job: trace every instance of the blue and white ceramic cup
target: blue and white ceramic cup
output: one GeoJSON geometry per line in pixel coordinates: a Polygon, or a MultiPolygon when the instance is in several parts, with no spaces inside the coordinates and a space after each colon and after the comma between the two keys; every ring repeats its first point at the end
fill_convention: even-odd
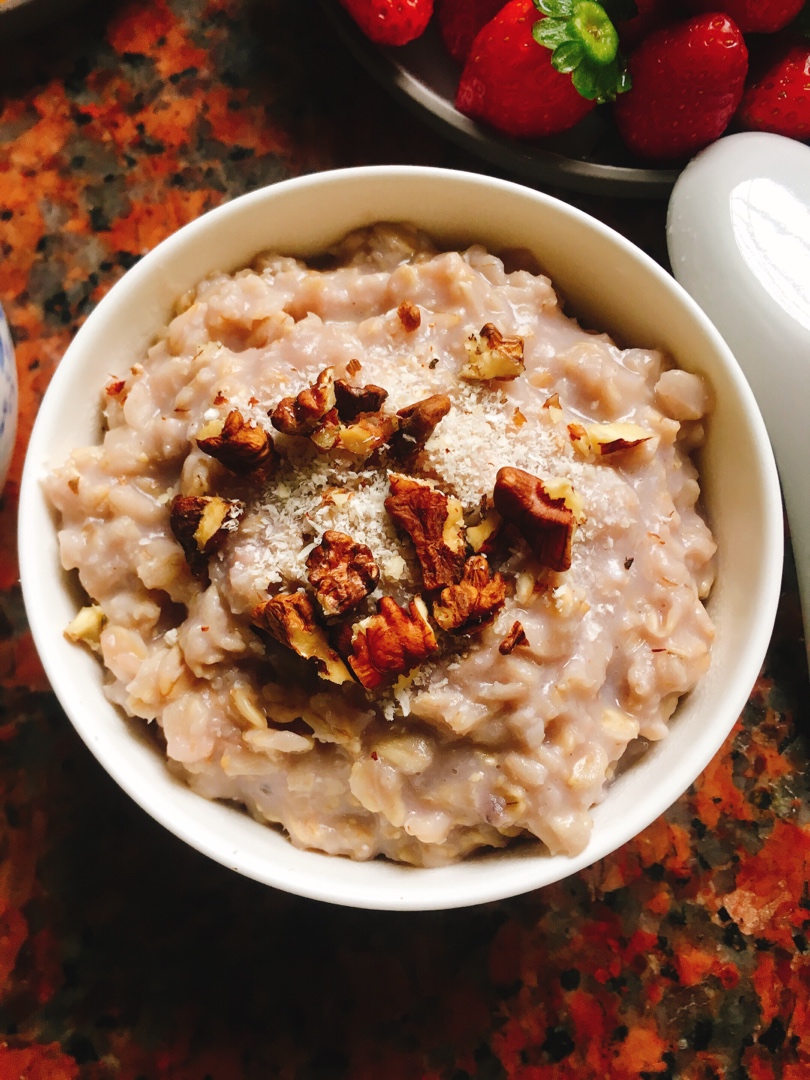
{"type": "Polygon", "coordinates": [[[8,326],[2,309],[0,306],[0,490],[4,484],[9,466],[15,441],[18,405],[17,378],[14,351],[8,326]]]}

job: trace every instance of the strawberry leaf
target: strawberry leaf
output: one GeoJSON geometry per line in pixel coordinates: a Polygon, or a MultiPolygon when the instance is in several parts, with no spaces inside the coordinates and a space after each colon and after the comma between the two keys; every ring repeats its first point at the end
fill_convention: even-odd
{"type": "Polygon", "coordinates": [[[552,50],[556,48],[569,40],[569,31],[565,20],[553,18],[546,18],[535,23],[532,29],[533,38],[540,44],[552,50]]]}
{"type": "Polygon", "coordinates": [[[572,16],[575,5],[575,0],[533,0],[537,9],[550,18],[568,19],[572,16]]]}
{"type": "Polygon", "coordinates": [[[551,63],[555,70],[564,74],[571,74],[572,84],[582,97],[602,103],[612,100],[630,87],[630,80],[618,51],[619,41],[617,32],[604,7],[595,0],[533,0],[534,4],[548,16],[533,25],[532,34],[537,44],[552,50],[551,63]],[[570,10],[570,16],[564,17],[555,13],[564,9],[570,10]]]}
{"type": "Polygon", "coordinates": [[[576,68],[572,73],[572,81],[574,86],[581,95],[589,100],[595,100],[601,104],[615,100],[616,96],[631,88],[631,81],[628,73],[620,69],[617,63],[606,66],[601,66],[585,63],[576,68]]]}
{"type": "Polygon", "coordinates": [[[571,73],[578,69],[585,55],[582,43],[575,40],[565,40],[553,52],[551,62],[555,69],[562,73],[571,73]]]}

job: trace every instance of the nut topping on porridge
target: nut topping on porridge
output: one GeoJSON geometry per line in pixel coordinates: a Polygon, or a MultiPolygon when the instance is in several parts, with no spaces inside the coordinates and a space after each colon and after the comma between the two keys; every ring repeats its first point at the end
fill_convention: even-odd
{"type": "Polygon", "coordinates": [[[585,457],[590,453],[599,457],[633,449],[653,438],[652,434],[638,424],[617,422],[608,424],[592,424],[588,425],[568,424],[569,433],[576,449],[585,457]]]}
{"type": "Polygon", "coordinates": [[[515,621],[506,636],[499,645],[499,652],[503,655],[510,655],[516,647],[528,645],[527,635],[520,621],[515,621]]]}
{"type": "MultiPolygon", "coordinates": [[[[387,444],[396,430],[397,421],[396,417],[380,412],[360,416],[354,423],[339,426],[333,447],[340,449],[362,460],[367,459],[376,450],[387,444]]],[[[316,434],[311,437],[316,442],[316,434]]]]}
{"type": "Polygon", "coordinates": [[[289,648],[303,658],[315,660],[318,671],[322,678],[338,685],[351,680],[351,676],[342,660],[329,644],[324,629],[317,623],[313,606],[307,594],[303,590],[290,594],[280,594],[261,603],[253,610],[252,617],[255,624],[266,630],[281,644],[289,648]]]}
{"type": "Polygon", "coordinates": [[[619,347],[606,335],[587,332],[563,313],[549,280],[532,270],[511,271],[482,247],[442,253],[415,230],[383,224],[353,234],[318,266],[270,253],[233,275],[215,274],[200,283],[149,350],[101,395],[106,423],[101,445],[79,448],[44,481],[60,517],[60,556],[90,597],[65,633],[101,653],[107,695],[130,716],[153,722],[162,753],[200,796],[242,804],[259,820],[282,826],[296,846],[367,860],[380,855],[418,865],[442,865],[520,835],[537,838],[553,853],[579,853],[588,841],[593,807],[633,738],[661,739],[677,703],[707,670],[713,627],[702,601],[712,587],[714,542],[697,504],[701,489],[689,451],[701,443],[711,394],[698,377],[675,369],[660,351],[619,347]],[[273,327],[264,343],[243,347],[257,324],[273,327]]]}
{"type": "Polygon", "coordinates": [[[390,495],[385,501],[385,508],[396,524],[410,536],[420,565],[425,589],[430,590],[457,583],[462,575],[465,558],[465,545],[463,527],[463,508],[460,502],[436,489],[431,481],[415,479],[393,472],[389,478],[390,495]]]}
{"type": "Polygon", "coordinates": [[[401,323],[405,330],[409,332],[414,332],[421,324],[421,313],[417,305],[407,299],[401,303],[397,309],[397,313],[401,323]]]}
{"type": "Polygon", "coordinates": [[[427,398],[401,409],[397,412],[398,429],[391,441],[391,452],[394,457],[403,462],[413,458],[425,445],[439,423],[451,410],[451,399],[445,394],[434,394],[427,398]]]}
{"type": "Polygon", "coordinates": [[[472,381],[487,381],[495,379],[512,380],[525,371],[524,354],[524,339],[518,336],[506,337],[491,323],[486,323],[478,335],[472,335],[465,344],[468,358],[466,364],[460,371],[460,377],[472,381]]]}
{"type": "Polygon", "coordinates": [[[238,410],[231,410],[225,419],[209,421],[196,437],[197,444],[203,452],[214,458],[236,474],[248,474],[261,467],[270,475],[277,463],[277,456],[271,438],[265,430],[252,421],[246,421],[238,410]]]}
{"type": "Polygon", "coordinates": [[[325,616],[330,617],[342,615],[359,604],[376,587],[380,574],[370,549],[365,545],[357,543],[347,534],[332,529],[324,533],[320,544],[311,551],[306,560],[309,581],[325,616]]]}
{"type": "Polygon", "coordinates": [[[486,509],[481,519],[477,524],[467,526],[466,533],[466,541],[474,553],[493,554],[504,523],[500,514],[495,509],[486,509]]]}
{"type": "Polygon", "coordinates": [[[105,387],[105,393],[110,397],[118,397],[126,387],[126,380],[114,379],[109,382],[105,387]]]}
{"type": "Polygon", "coordinates": [[[438,649],[437,641],[428,620],[427,610],[421,598],[417,597],[410,603],[407,611],[386,595],[377,602],[378,613],[354,625],[351,641],[351,652],[348,662],[359,682],[368,690],[378,689],[385,682],[410,672],[438,649]]]}
{"type": "Polygon", "coordinates": [[[388,396],[388,391],[371,383],[361,387],[352,385],[345,380],[339,378],[334,384],[337,413],[342,423],[349,423],[365,413],[375,413],[380,410],[388,396]]]}
{"type": "Polygon", "coordinates": [[[270,413],[271,424],[283,434],[305,436],[311,435],[335,406],[334,370],[326,367],[318,376],[315,383],[301,391],[296,397],[284,397],[270,413]]]}
{"type": "Polygon", "coordinates": [[[73,643],[81,642],[88,645],[91,650],[100,653],[100,636],[102,628],[106,620],[102,608],[97,605],[82,607],[65,629],[64,636],[73,643]]]}
{"type": "Polygon", "coordinates": [[[243,503],[214,496],[188,496],[176,495],[170,506],[170,524],[172,532],[182,548],[192,574],[200,579],[206,577],[208,562],[211,556],[219,550],[229,533],[235,529],[244,511],[243,503]]]}
{"type": "Polygon", "coordinates": [[[497,474],[494,492],[495,507],[505,520],[515,525],[540,563],[557,572],[568,571],[571,565],[573,532],[575,524],[574,514],[567,504],[565,497],[551,497],[543,481],[520,469],[504,467],[497,474]]]}
{"type": "Polygon", "coordinates": [[[465,564],[461,582],[443,589],[438,600],[433,607],[433,617],[442,629],[453,634],[463,635],[477,633],[492,622],[504,603],[506,595],[506,584],[501,574],[497,572],[491,577],[487,558],[483,555],[474,555],[465,564]]]}

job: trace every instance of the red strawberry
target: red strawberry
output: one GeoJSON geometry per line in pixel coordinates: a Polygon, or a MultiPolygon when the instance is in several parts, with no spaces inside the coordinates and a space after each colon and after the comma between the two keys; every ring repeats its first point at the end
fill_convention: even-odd
{"type": "Polygon", "coordinates": [[[751,32],[758,33],[773,33],[783,28],[797,16],[804,4],[804,0],[684,0],[684,6],[689,10],[696,12],[721,12],[727,14],[744,34],[751,32]]]}
{"type": "Polygon", "coordinates": [[[478,34],[467,58],[456,96],[456,107],[466,115],[486,122],[508,134],[522,138],[542,137],[569,129],[593,109],[597,102],[611,99],[626,86],[617,59],[618,36],[602,7],[593,0],[510,0],[478,34]]]}
{"type": "Polygon", "coordinates": [[[452,57],[460,64],[464,63],[476,36],[484,25],[498,13],[505,4],[505,0],[436,0],[436,15],[439,31],[445,46],[452,57]]]}
{"type": "Polygon", "coordinates": [[[630,150],[644,158],[663,160],[683,158],[701,149],[719,137],[727,127],[741,99],[748,65],[748,52],[742,35],[734,23],[724,14],[702,15],[657,31],[644,40],[627,62],[633,88],[615,101],[614,114],[621,137],[630,150]]]}
{"type": "Polygon", "coordinates": [[[785,45],[769,68],[746,88],[737,117],[740,124],[744,129],[771,132],[801,140],[810,138],[810,41],[800,40],[785,45]]]}
{"type": "Polygon", "coordinates": [[[433,0],[340,0],[341,4],[351,16],[365,35],[376,44],[388,46],[401,46],[422,35],[431,17],[433,9],[433,0]]]}

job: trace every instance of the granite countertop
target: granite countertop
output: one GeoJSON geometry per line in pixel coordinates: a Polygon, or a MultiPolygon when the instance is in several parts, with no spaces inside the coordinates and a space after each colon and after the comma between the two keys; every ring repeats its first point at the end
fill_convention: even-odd
{"type": "MultiPolygon", "coordinates": [[[[718,757],[669,812],[614,855],[558,885],[516,899],[462,911],[403,915],[341,909],[291,897],[239,877],[179,843],[124,796],[80,743],[49,690],[26,627],[17,580],[15,512],[25,442],[48,380],[78,325],[116,279],[169,232],[231,196],[286,177],[337,166],[397,162],[481,168],[386,98],[331,37],[314,0],[111,0],[84,8],[26,41],[0,48],[0,293],[15,338],[21,383],[20,431],[0,524],[0,1080],[266,1080],[437,1080],[686,1078],[696,1080],[802,1080],[810,1075],[810,782],[807,776],[808,685],[795,578],[788,564],[773,643],[751,699],[718,757]]],[[[571,200],[610,223],[664,261],[664,206],[576,196],[571,200]]]]}

